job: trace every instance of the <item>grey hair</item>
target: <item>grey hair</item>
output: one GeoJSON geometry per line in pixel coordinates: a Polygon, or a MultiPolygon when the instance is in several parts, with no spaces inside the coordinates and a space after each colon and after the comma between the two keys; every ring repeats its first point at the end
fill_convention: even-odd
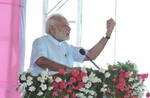
{"type": "Polygon", "coordinates": [[[47,20],[45,28],[45,32],[48,34],[50,34],[49,26],[50,27],[51,26],[55,26],[56,24],[56,19],[61,18],[59,19],[64,19],[64,16],[60,14],[52,14],[47,20]]]}

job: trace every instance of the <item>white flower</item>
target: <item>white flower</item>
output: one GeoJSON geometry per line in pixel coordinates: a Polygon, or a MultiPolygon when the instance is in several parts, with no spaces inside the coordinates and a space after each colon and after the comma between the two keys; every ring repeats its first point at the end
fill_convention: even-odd
{"type": "Polygon", "coordinates": [[[111,74],[108,72],[106,72],[105,75],[106,78],[109,78],[111,74]]]}
{"type": "Polygon", "coordinates": [[[95,75],[92,71],[89,76],[90,77],[95,77],[95,75]]]}
{"type": "Polygon", "coordinates": [[[85,85],[85,88],[89,88],[93,85],[92,84],[91,82],[87,82],[85,85]]]}
{"type": "Polygon", "coordinates": [[[58,77],[54,80],[58,83],[62,81],[63,80],[59,77],[58,77]]]}
{"type": "Polygon", "coordinates": [[[27,83],[25,82],[22,84],[25,89],[27,87],[27,83]]]}
{"type": "Polygon", "coordinates": [[[107,88],[107,84],[103,84],[103,86],[100,91],[102,92],[106,92],[107,90],[106,86],[107,88]]]}
{"type": "Polygon", "coordinates": [[[104,68],[100,68],[98,71],[102,73],[105,73],[105,69],[104,68]]]}
{"type": "Polygon", "coordinates": [[[53,90],[54,87],[52,86],[50,87],[48,87],[49,92],[50,91],[53,90]]]}
{"type": "Polygon", "coordinates": [[[33,83],[32,79],[33,79],[30,75],[29,77],[28,75],[27,80],[26,82],[28,86],[32,85],[33,83]]]}
{"type": "Polygon", "coordinates": [[[94,97],[89,95],[88,98],[92,98],[94,97]]]}
{"type": "Polygon", "coordinates": [[[82,80],[85,84],[88,80],[88,76],[86,76],[82,78],[82,80]]]}
{"type": "Polygon", "coordinates": [[[22,74],[23,76],[23,72],[18,72],[17,75],[19,78],[22,74]]]}
{"type": "Polygon", "coordinates": [[[89,76],[89,80],[92,81],[94,79],[95,75],[92,71],[89,76]]]}
{"type": "Polygon", "coordinates": [[[138,81],[138,82],[133,84],[131,88],[132,88],[132,89],[137,87],[142,84],[142,80],[138,81]]]}
{"type": "Polygon", "coordinates": [[[95,95],[97,93],[95,91],[91,90],[89,90],[89,92],[91,95],[95,95]]]}
{"type": "Polygon", "coordinates": [[[18,89],[17,91],[21,92],[25,92],[25,86],[23,85],[21,85],[18,89]]]}
{"type": "Polygon", "coordinates": [[[26,81],[28,86],[32,85],[33,83],[33,81],[29,80],[26,81]]]}
{"type": "Polygon", "coordinates": [[[51,81],[49,82],[53,82],[53,78],[54,77],[50,76],[47,78],[51,81]]]}
{"type": "Polygon", "coordinates": [[[41,77],[39,77],[36,79],[42,83],[45,83],[45,79],[41,77]]]}
{"type": "Polygon", "coordinates": [[[45,91],[47,89],[47,85],[42,83],[40,86],[43,91],[45,91]]]}
{"type": "Polygon", "coordinates": [[[130,77],[128,81],[130,82],[134,81],[134,78],[130,77]]]}
{"type": "Polygon", "coordinates": [[[131,77],[133,73],[133,72],[131,70],[130,75],[131,77]]]}
{"type": "Polygon", "coordinates": [[[82,93],[76,93],[76,96],[80,98],[85,98],[84,94],[82,93]]]}
{"type": "Polygon", "coordinates": [[[81,69],[81,71],[87,73],[86,67],[84,65],[81,69]]]}
{"type": "Polygon", "coordinates": [[[33,70],[33,69],[29,67],[27,70],[27,73],[31,73],[33,70]]]}
{"type": "Polygon", "coordinates": [[[106,92],[108,90],[106,88],[102,87],[100,91],[101,92],[106,92]]]}
{"type": "Polygon", "coordinates": [[[39,91],[37,95],[39,96],[43,95],[43,92],[39,91]]]}
{"type": "Polygon", "coordinates": [[[86,89],[85,88],[81,88],[78,90],[85,92],[86,89]]]}
{"type": "Polygon", "coordinates": [[[20,79],[24,81],[25,79],[26,81],[26,77],[24,73],[23,75],[21,75],[20,79]]]}
{"type": "Polygon", "coordinates": [[[46,70],[41,73],[42,78],[47,79],[49,75],[49,72],[47,68],[46,70]]]}
{"type": "Polygon", "coordinates": [[[31,86],[30,88],[29,86],[29,91],[31,91],[31,92],[36,90],[37,89],[33,86],[31,86]]]}
{"type": "Polygon", "coordinates": [[[92,83],[101,82],[101,79],[97,77],[94,77],[92,81],[92,83]]]}
{"type": "Polygon", "coordinates": [[[27,80],[33,80],[33,79],[30,75],[29,77],[28,75],[27,80]]]}

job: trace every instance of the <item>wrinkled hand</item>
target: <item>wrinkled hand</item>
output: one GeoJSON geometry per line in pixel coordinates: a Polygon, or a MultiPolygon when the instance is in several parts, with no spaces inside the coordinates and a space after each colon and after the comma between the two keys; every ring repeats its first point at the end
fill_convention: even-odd
{"type": "Polygon", "coordinates": [[[107,26],[106,24],[107,30],[106,34],[109,36],[111,36],[113,30],[116,24],[116,23],[111,17],[108,21],[107,19],[107,26]]]}

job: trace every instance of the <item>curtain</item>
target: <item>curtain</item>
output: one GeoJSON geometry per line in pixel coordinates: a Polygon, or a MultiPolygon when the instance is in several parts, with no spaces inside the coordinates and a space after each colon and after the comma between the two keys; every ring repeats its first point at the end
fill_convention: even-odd
{"type": "Polygon", "coordinates": [[[20,15],[21,1],[19,0],[0,0],[0,37],[0,98],[18,98],[20,97],[19,93],[16,92],[15,89],[16,88],[18,84],[18,80],[17,75],[19,68],[18,69],[20,59],[19,58],[20,54],[19,41],[20,23],[20,15]]]}
{"type": "Polygon", "coordinates": [[[27,0],[21,0],[21,5],[23,6],[21,6],[20,21],[20,37],[19,35],[20,39],[19,41],[20,47],[20,58],[19,71],[23,72],[24,70],[24,66],[25,62],[24,64],[25,56],[25,45],[26,47],[25,43],[26,45],[25,40],[25,36],[26,22],[26,6],[27,0]]]}

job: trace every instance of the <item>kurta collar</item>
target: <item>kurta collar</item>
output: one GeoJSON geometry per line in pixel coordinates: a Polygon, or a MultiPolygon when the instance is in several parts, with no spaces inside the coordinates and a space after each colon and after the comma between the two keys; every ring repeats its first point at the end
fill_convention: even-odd
{"type": "Polygon", "coordinates": [[[49,34],[46,36],[53,42],[57,45],[60,46],[63,44],[63,41],[61,42],[58,41],[49,34]]]}

